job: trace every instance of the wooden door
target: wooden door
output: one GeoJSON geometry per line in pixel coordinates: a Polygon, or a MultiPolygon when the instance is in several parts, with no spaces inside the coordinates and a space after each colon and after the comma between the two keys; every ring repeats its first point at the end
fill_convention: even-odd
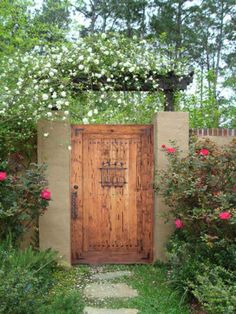
{"type": "Polygon", "coordinates": [[[72,263],[147,263],[152,261],[153,255],[153,210],[154,204],[153,181],[153,125],[73,125],[72,130],[72,153],[71,176],[71,208],[72,230],[72,263]]]}

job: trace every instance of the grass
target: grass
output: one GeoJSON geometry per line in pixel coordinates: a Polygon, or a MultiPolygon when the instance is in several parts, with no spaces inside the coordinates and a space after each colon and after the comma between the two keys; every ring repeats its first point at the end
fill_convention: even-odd
{"type": "MultiPolygon", "coordinates": [[[[129,270],[134,274],[130,277],[125,277],[114,280],[108,282],[117,283],[123,282],[138,290],[139,296],[135,298],[122,300],[123,299],[118,299],[88,300],[84,299],[84,303],[88,306],[92,306],[108,308],[134,308],[138,309],[140,314],[189,314],[190,311],[187,305],[183,303],[180,296],[173,290],[171,288],[167,282],[167,272],[165,266],[161,265],[109,265],[100,267],[102,272],[120,270],[129,270]]],[[[83,294],[83,289],[87,283],[91,282],[90,276],[88,267],[83,274],[78,273],[78,289],[81,295],[83,294]]],[[[76,269],[80,269],[79,265],[76,269]]]]}
{"type": "Polygon", "coordinates": [[[55,271],[54,275],[56,283],[48,295],[48,306],[42,308],[39,314],[47,313],[48,314],[79,314],[83,313],[84,305],[102,308],[134,308],[139,310],[139,314],[190,314],[189,306],[182,302],[181,298],[176,291],[171,288],[167,281],[167,271],[165,265],[105,265],[96,267],[84,266],[81,265],[76,267],[65,269],[61,268],[55,271]],[[131,299],[116,299],[90,300],[86,299],[83,295],[83,291],[86,285],[95,281],[90,277],[95,271],[104,272],[115,271],[118,270],[129,270],[134,274],[130,277],[124,277],[113,280],[109,280],[110,283],[126,283],[138,291],[139,296],[131,299]]]}

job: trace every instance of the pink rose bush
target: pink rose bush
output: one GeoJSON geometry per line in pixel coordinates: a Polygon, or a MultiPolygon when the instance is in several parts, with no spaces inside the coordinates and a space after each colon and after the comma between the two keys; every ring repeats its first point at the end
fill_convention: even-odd
{"type": "Polygon", "coordinates": [[[181,229],[185,226],[184,225],[181,219],[176,219],[175,221],[175,225],[177,229],[181,229]]]}
{"type": "Polygon", "coordinates": [[[232,217],[231,212],[230,214],[227,210],[226,212],[222,212],[219,214],[219,218],[222,220],[228,220],[232,217]]]}
{"type": "Polygon", "coordinates": [[[172,154],[176,152],[176,148],[172,147],[167,147],[164,143],[163,145],[162,143],[161,148],[169,154],[172,154]]]}
{"type": "Polygon", "coordinates": [[[163,196],[166,203],[171,209],[171,214],[181,218],[176,218],[174,222],[177,229],[181,229],[188,230],[192,233],[200,234],[210,232],[211,236],[207,239],[214,239],[220,235],[224,237],[230,233],[231,225],[235,223],[236,211],[235,175],[236,165],[236,140],[227,146],[221,148],[209,140],[201,140],[191,145],[189,156],[183,158],[180,154],[180,148],[173,146],[169,147],[165,144],[160,145],[169,161],[169,166],[167,170],[162,172],[157,175],[156,191],[163,196]],[[199,158],[200,155],[205,158],[199,158]]]}
{"type": "MultiPolygon", "coordinates": [[[[39,165],[33,164],[30,168],[23,173],[19,174],[10,168],[8,171],[0,171],[0,241],[4,240],[10,236],[13,242],[16,243],[25,232],[34,225],[39,216],[45,212],[51,198],[51,192],[45,187],[47,183],[44,176],[45,167],[39,165]]],[[[8,166],[7,162],[4,162],[0,167],[4,167],[8,166]]]]}
{"type": "Polygon", "coordinates": [[[166,149],[167,153],[172,154],[176,152],[176,149],[172,147],[170,147],[166,149]]]}
{"type": "Polygon", "coordinates": [[[2,171],[0,171],[0,181],[5,181],[7,178],[7,173],[2,171]]]}
{"type": "Polygon", "coordinates": [[[167,244],[169,272],[168,273],[169,279],[183,295],[187,294],[192,299],[197,299],[198,303],[202,304],[207,313],[234,313],[235,306],[234,293],[233,289],[236,279],[235,273],[236,265],[235,253],[236,225],[236,140],[223,147],[219,147],[209,140],[199,140],[190,145],[189,154],[181,155],[181,149],[173,145],[168,153],[168,148],[162,146],[162,152],[168,160],[168,168],[157,173],[156,180],[156,190],[170,208],[170,211],[166,213],[165,218],[174,224],[176,229],[170,238],[167,244]]]}
{"type": "Polygon", "coordinates": [[[208,156],[209,155],[209,151],[207,149],[203,148],[199,151],[199,155],[206,156],[208,156]]]}
{"type": "Polygon", "coordinates": [[[51,198],[51,192],[47,189],[43,189],[45,190],[42,190],[41,194],[41,198],[46,200],[50,200],[51,198]]]}

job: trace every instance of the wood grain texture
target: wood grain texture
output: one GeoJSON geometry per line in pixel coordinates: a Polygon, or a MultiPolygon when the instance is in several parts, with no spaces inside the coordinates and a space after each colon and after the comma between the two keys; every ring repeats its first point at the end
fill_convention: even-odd
{"type": "Polygon", "coordinates": [[[147,263],[152,261],[153,255],[152,251],[153,245],[153,209],[154,205],[153,184],[153,125],[73,125],[72,130],[72,155],[71,178],[71,193],[75,192],[75,186],[79,187],[77,191],[76,216],[72,209],[72,263],[147,263]]]}

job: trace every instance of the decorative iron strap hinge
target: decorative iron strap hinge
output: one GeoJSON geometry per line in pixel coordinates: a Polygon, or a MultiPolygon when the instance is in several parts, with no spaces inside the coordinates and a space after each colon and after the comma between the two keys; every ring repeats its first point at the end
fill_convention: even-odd
{"type": "Polygon", "coordinates": [[[76,219],[78,217],[77,212],[77,191],[73,191],[75,192],[71,192],[71,215],[72,219],[76,219]]]}

